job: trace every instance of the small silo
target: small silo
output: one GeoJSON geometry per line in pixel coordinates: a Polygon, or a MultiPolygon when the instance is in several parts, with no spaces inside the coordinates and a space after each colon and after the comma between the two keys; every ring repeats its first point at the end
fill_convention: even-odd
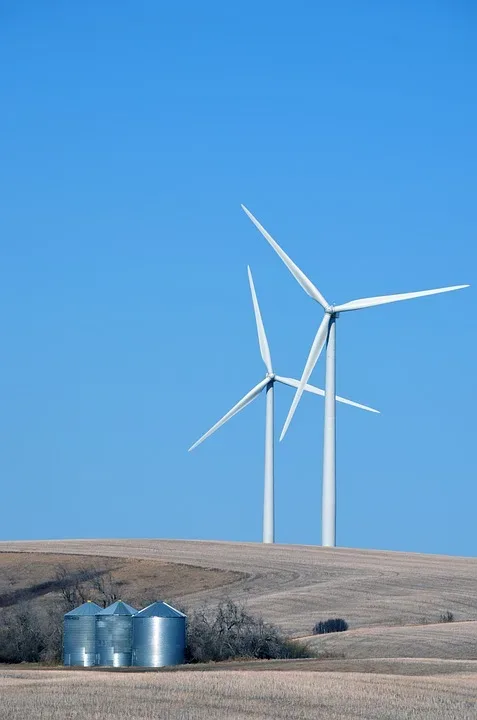
{"type": "Polygon", "coordinates": [[[132,639],[132,617],[138,611],[120,600],[107,607],[96,614],[96,665],[119,667],[131,665],[132,639]]]}
{"type": "Polygon", "coordinates": [[[96,628],[96,615],[101,609],[99,605],[89,601],[72,610],[64,615],[63,652],[63,657],[64,665],[69,666],[91,666],[95,665],[96,653],[95,638],[96,628]]]}
{"type": "Polygon", "coordinates": [[[136,614],[132,620],[133,634],[132,649],[132,662],[133,666],[152,667],[159,667],[184,663],[185,657],[186,631],[186,616],[166,603],[162,602],[155,602],[136,614]]]}

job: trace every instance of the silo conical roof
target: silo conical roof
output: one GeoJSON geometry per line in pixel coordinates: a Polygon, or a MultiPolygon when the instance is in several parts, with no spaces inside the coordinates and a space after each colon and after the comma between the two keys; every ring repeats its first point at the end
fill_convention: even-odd
{"type": "Polygon", "coordinates": [[[143,617],[141,618],[152,617],[179,618],[187,617],[183,613],[177,610],[171,606],[164,602],[159,602],[159,601],[151,604],[144,609],[137,613],[137,617],[143,617]]]}
{"type": "Polygon", "coordinates": [[[102,609],[99,605],[91,601],[87,601],[78,607],[72,610],[65,614],[67,616],[90,616],[98,614],[102,609]]]}
{"type": "Polygon", "coordinates": [[[138,612],[136,609],[120,600],[103,609],[99,609],[100,611],[95,614],[102,615],[134,615],[138,612]]]}

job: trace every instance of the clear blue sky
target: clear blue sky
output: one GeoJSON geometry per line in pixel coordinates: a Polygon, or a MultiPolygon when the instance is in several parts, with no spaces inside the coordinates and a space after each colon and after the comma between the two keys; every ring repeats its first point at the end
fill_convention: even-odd
{"type": "MultiPolygon", "coordinates": [[[[381,409],[381,416],[338,408],[338,544],[348,546],[476,555],[476,370],[477,7],[472,0],[277,2],[52,2],[0,3],[0,329],[0,463],[3,539],[82,537],[176,537],[258,541],[261,536],[264,400],[258,400],[190,455],[186,449],[263,375],[246,275],[247,262],[252,268],[275,367],[280,374],[299,376],[323,311],[304,293],[240,209],[243,201],[333,303],[360,297],[471,282],[470,290],[344,315],[338,324],[338,392],[381,409]]],[[[306,397],[276,455],[277,541],[289,543],[320,543],[323,401],[306,397]]],[[[277,437],[293,395],[292,390],[277,388],[277,437]]],[[[323,383],[323,358],[312,379],[323,383]]]]}

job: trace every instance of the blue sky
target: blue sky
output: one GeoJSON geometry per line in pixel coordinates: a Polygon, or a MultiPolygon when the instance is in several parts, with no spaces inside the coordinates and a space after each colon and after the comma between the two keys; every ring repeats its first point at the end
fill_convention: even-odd
{"type": "MultiPolygon", "coordinates": [[[[464,283],[475,285],[466,291],[345,315],[338,321],[338,393],[382,409],[380,416],[338,407],[338,544],[345,546],[477,555],[475,421],[477,166],[477,7],[469,0],[262,3],[185,2],[30,2],[0,5],[0,203],[0,463],[3,539],[82,537],[175,537],[257,541],[261,538],[264,402],[261,398],[190,455],[186,449],[263,376],[246,273],[250,263],[277,373],[299,376],[323,311],[303,292],[239,207],[245,203],[331,302],[464,283]]],[[[276,454],[276,529],[278,542],[319,544],[321,535],[321,464],[323,403],[306,396],[276,454]]],[[[293,391],[278,387],[276,409],[278,437],[293,391]]],[[[323,384],[323,358],[312,376],[314,384],[323,384]]]]}

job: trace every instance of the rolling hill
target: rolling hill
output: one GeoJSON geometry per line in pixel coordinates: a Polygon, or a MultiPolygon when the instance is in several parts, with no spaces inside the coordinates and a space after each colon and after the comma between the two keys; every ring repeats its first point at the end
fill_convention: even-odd
{"type": "Polygon", "coordinates": [[[56,720],[79,717],[77,711],[99,717],[144,718],[166,714],[173,720],[185,720],[185,709],[193,708],[193,718],[244,720],[249,717],[309,720],[318,716],[332,720],[352,720],[357,717],[434,720],[470,720],[477,717],[477,559],[360,550],[218,542],[155,540],[101,540],[0,542],[0,610],[26,599],[42,604],[59,599],[55,573],[60,565],[71,575],[86,566],[113,575],[126,599],[138,605],[160,597],[191,607],[229,597],[246,604],[249,610],[276,624],[295,637],[305,638],[318,653],[318,659],[271,661],[247,661],[166,668],[159,672],[136,672],[138,668],[94,668],[90,669],[3,666],[0,681],[3,710],[9,720],[39,715],[56,720]],[[351,626],[347,632],[316,637],[309,634],[316,620],[332,616],[345,618],[351,626]],[[453,612],[456,622],[438,623],[439,616],[446,611],[453,612]]]}
{"type": "MultiPolygon", "coordinates": [[[[420,625],[422,641],[447,645],[446,633],[475,633],[475,626],[469,622],[464,631],[458,622],[431,630],[428,624],[437,622],[442,612],[451,611],[457,621],[477,621],[477,559],[390,552],[347,549],[331,549],[312,546],[295,546],[199,541],[161,540],[99,540],[0,542],[0,553],[36,553],[43,557],[47,554],[121,559],[125,561],[148,561],[148,574],[154,576],[154,566],[158,575],[167,567],[172,574],[180,574],[181,582],[167,588],[166,596],[191,608],[207,600],[212,602],[228,597],[246,603],[248,608],[295,636],[309,636],[315,620],[343,616],[349,623],[350,629],[420,625]]],[[[390,644],[380,640],[390,629],[382,630],[366,635],[381,645],[383,653],[390,644]]],[[[351,645],[363,645],[366,633],[355,635],[347,633],[351,645]]],[[[406,635],[415,631],[403,628],[397,636],[406,645],[406,635]]],[[[133,564],[128,566],[130,584],[135,571],[133,564]]],[[[160,582],[153,585],[162,595],[160,582]]],[[[331,644],[343,641],[326,639],[331,644]]]]}

